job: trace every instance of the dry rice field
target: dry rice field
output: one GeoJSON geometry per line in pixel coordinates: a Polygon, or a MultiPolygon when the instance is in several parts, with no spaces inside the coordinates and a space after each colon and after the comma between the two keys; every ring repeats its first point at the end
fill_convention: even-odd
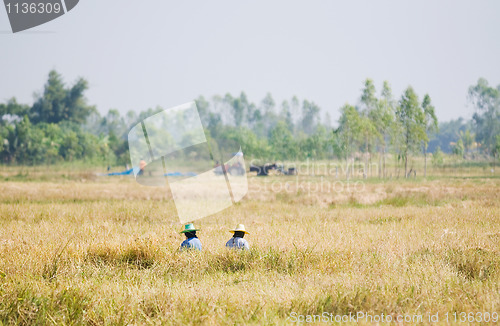
{"type": "Polygon", "coordinates": [[[491,313],[489,323],[494,324],[493,313],[500,313],[500,179],[492,177],[446,178],[383,181],[375,180],[340,181],[334,178],[281,176],[249,177],[249,193],[241,202],[224,211],[196,222],[203,229],[198,233],[203,245],[203,252],[178,252],[181,228],[168,189],[143,187],[126,177],[97,177],[90,174],[82,174],[76,177],[49,180],[5,177],[0,182],[0,324],[40,325],[51,324],[77,325],[222,324],[294,324],[302,318],[310,324],[324,324],[320,317],[331,316],[327,323],[354,324],[385,324],[372,319],[382,315],[393,324],[468,324],[472,320],[459,320],[462,313],[474,313],[475,322],[491,313]],[[246,237],[252,248],[249,252],[228,251],[223,246],[231,235],[227,230],[242,222],[251,234],[246,237]],[[348,315],[366,316],[355,321],[334,319],[348,315]],[[440,320],[429,321],[429,316],[437,314],[440,320]]]}

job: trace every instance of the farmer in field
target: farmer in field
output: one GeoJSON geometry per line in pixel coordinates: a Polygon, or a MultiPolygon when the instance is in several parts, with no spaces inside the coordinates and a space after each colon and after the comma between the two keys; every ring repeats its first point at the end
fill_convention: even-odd
{"type": "Polygon", "coordinates": [[[144,176],[144,170],[147,164],[143,159],[141,159],[139,165],[140,170],[139,171],[138,175],[142,176],[143,174],[144,176]]]}
{"type": "Polygon", "coordinates": [[[195,249],[200,251],[202,250],[202,246],[201,242],[196,235],[196,231],[198,231],[201,229],[196,229],[193,224],[194,223],[190,223],[186,224],[184,229],[180,233],[184,233],[185,237],[186,235],[186,240],[185,240],[181,243],[180,250],[191,249],[195,249]]]}
{"type": "Polygon", "coordinates": [[[243,239],[243,238],[245,234],[249,234],[245,229],[244,225],[243,224],[239,224],[234,230],[230,230],[229,232],[233,233],[233,237],[226,243],[226,247],[231,248],[246,250],[249,250],[250,248],[249,244],[248,244],[247,240],[243,239]]]}

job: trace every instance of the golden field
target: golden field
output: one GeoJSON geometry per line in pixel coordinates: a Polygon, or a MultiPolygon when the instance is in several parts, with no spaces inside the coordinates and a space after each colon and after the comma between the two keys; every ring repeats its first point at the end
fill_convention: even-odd
{"type": "MultiPolygon", "coordinates": [[[[18,172],[4,169],[0,185],[0,324],[73,324],[109,325],[156,324],[293,324],[295,316],[323,314],[344,315],[360,313],[390,316],[439,314],[442,325],[445,313],[500,312],[500,179],[493,176],[455,178],[443,176],[417,180],[338,179],[326,176],[291,176],[249,177],[249,194],[240,203],[218,214],[195,222],[202,230],[198,235],[203,244],[203,252],[178,252],[181,227],[168,189],[143,187],[127,177],[98,177],[90,173],[45,172],[43,168],[18,172]],[[231,235],[227,230],[242,222],[251,234],[246,237],[253,249],[248,252],[227,251],[223,246],[231,235]]],[[[422,323],[430,323],[425,316],[422,323]]],[[[371,323],[363,319],[359,323],[371,323]]]]}

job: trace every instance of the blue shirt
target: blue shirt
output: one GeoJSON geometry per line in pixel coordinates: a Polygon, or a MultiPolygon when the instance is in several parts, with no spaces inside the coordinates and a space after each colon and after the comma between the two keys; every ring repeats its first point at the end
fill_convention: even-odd
{"type": "Polygon", "coordinates": [[[180,250],[187,249],[196,249],[200,251],[202,250],[202,246],[201,241],[197,238],[190,238],[185,240],[181,243],[180,250]]]}
{"type": "Polygon", "coordinates": [[[239,249],[248,250],[250,249],[250,247],[248,243],[245,239],[238,237],[233,237],[226,243],[226,247],[231,248],[235,248],[239,249]]]}

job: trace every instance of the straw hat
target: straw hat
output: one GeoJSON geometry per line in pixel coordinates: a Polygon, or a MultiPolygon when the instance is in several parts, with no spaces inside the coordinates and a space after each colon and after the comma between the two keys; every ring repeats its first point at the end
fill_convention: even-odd
{"type": "Polygon", "coordinates": [[[242,224],[238,224],[238,226],[233,230],[229,230],[229,232],[233,233],[238,231],[243,232],[246,234],[250,234],[245,230],[245,226],[242,224]]]}
{"type": "Polygon", "coordinates": [[[198,231],[201,229],[197,229],[195,228],[193,223],[189,223],[185,225],[185,229],[180,232],[181,234],[184,233],[189,232],[198,231]]]}

